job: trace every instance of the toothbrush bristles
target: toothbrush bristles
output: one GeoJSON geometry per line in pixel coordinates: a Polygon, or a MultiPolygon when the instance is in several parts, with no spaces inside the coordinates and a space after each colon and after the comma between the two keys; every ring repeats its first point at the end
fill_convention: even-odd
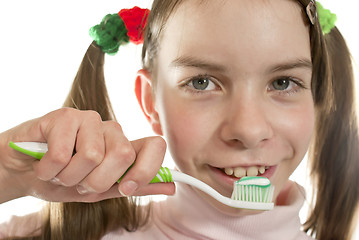
{"type": "Polygon", "coordinates": [[[274,187],[272,186],[264,187],[252,185],[248,185],[234,184],[234,187],[231,199],[237,200],[251,202],[257,202],[268,203],[272,202],[273,195],[274,191],[274,187]]]}

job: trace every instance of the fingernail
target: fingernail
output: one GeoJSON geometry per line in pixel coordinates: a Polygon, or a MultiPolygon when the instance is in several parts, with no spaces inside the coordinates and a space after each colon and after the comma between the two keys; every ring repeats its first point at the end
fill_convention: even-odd
{"type": "Polygon", "coordinates": [[[58,185],[62,185],[61,181],[57,178],[55,177],[53,178],[49,181],[53,184],[58,185]]]}
{"type": "Polygon", "coordinates": [[[77,185],[76,190],[77,188],[78,193],[82,194],[86,194],[90,192],[90,191],[83,186],[81,185],[77,185]]]}
{"type": "Polygon", "coordinates": [[[126,196],[130,196],[137,190],[138,186],[139,185],[135,182],[130,180],[131,181],[123,182],[121,185],[119,189],[119,190],[121,194],[121,195],[126,196]]]}

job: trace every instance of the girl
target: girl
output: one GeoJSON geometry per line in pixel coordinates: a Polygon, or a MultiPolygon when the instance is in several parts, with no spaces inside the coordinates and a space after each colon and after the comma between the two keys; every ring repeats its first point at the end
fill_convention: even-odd
{"type": "MultiPolygon", "coordinates": [[[[140,105],[154,132],[165,137],[170,151],[178,169],[205,182],[227,197],[231,194],[233,182],[244,175],[261,175],[269,178],[276,190],[274,196],[276,205],[274,210],[261,213],[230,208],[219,203],[206,194],[188,186],[178,185],[175,195],[165,201],[146,206],[139,205],[132,196],[162,193],[172,195],[175,191],[173,184],[148,184],[161,166],[166,146],[161,137],[154,137],[128,142],[115,118],[104,86],[103,69],[104,51],[115,53],[119,47],[101,43],[101,33],[94,33],[95,40],[86,53],[65,106],[69,107],[52,112],[40,118],[25,123],[2,134],[0,180],[2,203],[28,194],[50,201],[42,216],[38,213],[2,226],[4,237],[20,236],[24,239],[153,239],[309,239],[301,230],[298,213],[304,199],[302,188],[287,180],[309,149],[311,172],[315,188],[313,208],[303,230],[317,239],[350,239],[358,202],[358,127],[354,104],[354,83],[349,52],[337,28],[332,26],[324,36],[317,17],[316,4],[312,1],[299,0],[247,1],[154,1],[147,23],[143,49],[143,69],[139,71],[136,80],[136,95],[140,105]],[[9,140],[47,142],[50,150],[39,163],[8,148],[7,144],[9,140]],[[119,184],[113,184],[133,164],[119,184]]],[[[104,20],[104,25],[113,23],[110,17],[104,20]]],[[[140,18],[143,24],[147,18],[146,12],[140,18]]],[[[121,43],[126,37],[115,40],[121,43]]]]}

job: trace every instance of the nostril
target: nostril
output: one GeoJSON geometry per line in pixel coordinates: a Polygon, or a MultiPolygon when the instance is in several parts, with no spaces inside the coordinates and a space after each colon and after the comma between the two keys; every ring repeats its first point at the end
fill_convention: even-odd
{"type": "Polygon", "coordinates": [[[235,147],[243,149],[250,149],[255,148],[273,138],[274,133],[273,131],[271,122],[268,119],[266,115],[263,115],[263,113],[258,106],[252,106],[252,104],[247,102],[245,106],[242,102],[240,112],[237,105],[236,109],[231,109],[221,127],[221,137],[227,144],[229,146],[235,147]]]}
{"type": "Polygon", "coordinates": [[[226,144],[230,147],[234,147],[240,149],[246,149],[246,148],[242,142],[240,140],[236,139],[231,139],[227,141],[226,140],[226,144]]]}

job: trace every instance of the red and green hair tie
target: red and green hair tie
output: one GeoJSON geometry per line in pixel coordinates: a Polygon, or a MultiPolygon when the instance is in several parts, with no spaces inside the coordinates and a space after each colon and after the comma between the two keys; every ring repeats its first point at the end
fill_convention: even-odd
{"type": "Polygon", "coordinates": [[[123,9],[116,14],[108,14],[102,19],[101,23],[90,28],[89,33],[92,38],[96,43],[102,50],[104,52],[113,55],[117,53],[120,46],[129,42],[137,44],[143,43],[144,30],[147,24],[147,20],[150,10],[137,7],[130,9],[123,9]]]}

